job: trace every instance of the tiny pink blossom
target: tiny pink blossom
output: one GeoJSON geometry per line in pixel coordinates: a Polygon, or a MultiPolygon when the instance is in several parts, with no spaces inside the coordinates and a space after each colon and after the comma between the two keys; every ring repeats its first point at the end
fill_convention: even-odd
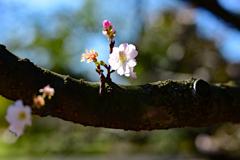
{"type": "Polygon", "coordinates": [[[26,126],[28,125],[29,126],[32,124],[31,119],[31,108],[28,106],[24,106],[22,100],[17,100],[14,105],[10,105],[7,110],[7,115],[5,116],[6,120],[10,123],[9,130],[14,133],[19,137],[23,135],[25,127],[26,126]]]}
{"type": "MultiPolygon", "coordinates": [[[[51,88],[50,85],[45,86],[44,88],[39,90],[40,93],[42,93],[42,92],[48,96],[48,98],[52,98],[50,97],[53,96],[55,92],[54,88],[51,88]]],[[[44,97],[45,97],[45,96],[44,95],[44,97]]]]}
{"type": "Polygon", "coordinates": [[[118,47],[114,47],[113,50],[112,54],[110,54],[108,62],[113,67],[111,68],[118,71],[116,72],[120,75],[124,75],[129,77],[130,76],[134,78],[135,76],[136,78],[136,74],[137,73],[133,72],[133,68],[135,67],[137,63],[135,59],[135,58],[138,54],[138,53],[135,46],[131,44],[123,43],[125,44],[122,44],[118,47]]]}
{"type": "Polygon", "coordinates": [[[40,95],[38,95],[38,96],[34,98],[34,105],[38,107],[43,106],[45,105],[45,101],[43,97],[40,95]]]}
{"type": "Polygon", "coordinates": [[[111,22],[107,20],[104,20],[103,23],[103,28],[109,30],[110,26],[111,26],[111,22]]]}

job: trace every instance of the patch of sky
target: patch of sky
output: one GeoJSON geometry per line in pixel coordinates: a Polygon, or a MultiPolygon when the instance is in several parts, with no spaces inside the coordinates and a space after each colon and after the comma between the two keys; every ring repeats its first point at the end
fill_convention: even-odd
{"type": "MultiPolygon", "coordinates": [[[[122,43],[131,43],[137,39],[137,36],[140,30],[139,23],[143,23],[140,18],[148,18],[164,10],[170,9],[177,9],[183,7],[185,3],[180,3],[180,1],[174,0],[162,1],[154,0],[132,1],[123,4],[121,0],[112,1],[108,0],[104,1],[93,1],[101,11],[97,13],[97,23],[99,23],[99,34],[92,34],[87,35],[86,42],[84,41],[85,37],[82,37],[82,29],[73,29],[73,34],[65,41],[65,47],[71,47],[74,52],[73,54],[72,63],[68,65],[75,72],[81,72],[80,70],[86,71],[95,74],[95,68],[94,64],[82,64],[86,62],[80,63],[81,54],[85,52],[85,48],[81,51],[82,47],[87,48],[89,51],[91,48],[99,52],[99,58],[107,62],[108,56],[108,39],[101,33],[102,25],[102,21],[106,19],[111,21],[117,30],[116,39],[116,46],[118,46],[122,43]],[[139,10],[134,10],[139,4],[142,8],[139,10]],[[80,45],[77,43],[82,43],[83,41],[85,45],[80,45]],[[93,70],[91,72],[87,70],[93,70]]],[[[11,33],[20,32],[19,36],[23,36],[26,41],[22,42],[24,47],[33,40],[35,36],[35,32],[31,27],[35,24],[29,20],[39,21],[41,18],[40,26],[45,30],[48,35],[54,36],[54,31],[57,26],[57,20],[52,20],[52,13],[53,13],[62,9],[67,9],[71,10],[78,9],[87,1],[77,0],[68,1],[64,0],[15,0],[7,1],[9,0],[2,0],[0,4],[6,7],[0,7],[3,14],[0,15],[0,21],[5,22],[0,25],[0,36],[5,38],[0,38],[0,43],[7,44],[11,33]],[[38,12],[39,17],[35,19],[33,15],[38,12]],[[23,30],[27,28],[24,32],[23,30]]],[[[226,26],[226,24],[207,11],[199,8],[196,15],[196,22],[198,34],[203,38],[211,39],[215,41],[223,55],[228,61],[240,61],[239,53],[240,49],[238,46],[239,42],[239,32],[226,26]]],[[[233,10],[237,10],[234,8],[239,8],[236,0],[225,1],[219,0],[222,5],[233,10]]],[[[114,77],[118,80],[119,75],[113,73],[114,77]]],[[[41,64],[40,62],[36,62],[37,64],[41,64]]],[[[22,56],[28,58],[28,56],[22,56]]]]}
{"type": "Polygon", "coordinates": [[[240,35],[239,31],[235,29],[230,29],[232,30],[229,30],[227,35],[224,40],[224,44],[223,42],[221,46],[219,46],[219,47],[222,54],[225,59],[230,62],[240,62],[240,35]]]}
{"type": "Polygon", "coordinates": [[[198,34],[200,37],[210,39],[215,41],[218,48],[221,53],[226,60],[230,62],[240,62],[240,46],[239,48],[240,41],[239,36],[240,38],[240,32],[238,31],[234,28],[228,27],[225,22],[224,22],[209,12],[203,9],[198,9],[196,16],[196,21],[198,34]]]}
{"type": "Polygon", "coordinates": [[[219,4],[225,9],[230,12],[235,14],[239,14],[240,12],[240,3],[239,3],[240,1],[238,0],[218,0],[219,4]]]}
{"type": "Polygon", "coordinates": [[[31,12],[39,12],[42,14],[46,13],[49,14],[50,12],[54,12],[60,8],[66,8],[76,9],[85,2],[81,0],[73,0],[69,1],[65,0],[10,0],[12,1],[6,0],[2,0],[2,3],[7,4],[18,4],[18,6],[21,6],[27,8],[26,12],[30,13],[31,12]]]}

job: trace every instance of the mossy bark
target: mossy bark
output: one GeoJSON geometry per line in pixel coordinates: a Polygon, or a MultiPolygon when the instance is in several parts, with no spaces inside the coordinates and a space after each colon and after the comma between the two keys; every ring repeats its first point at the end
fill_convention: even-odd
{"type": "Polygon", "coordinates": [[[40,109],[32,108],[33,114],[41,116],[48,116],[57,117],[67,121],[71,121],[77,123],[87,126],[103,127],[138,131],[143,130],[164,129],[189,126],[196,127],[205,126],[209,126],[216,123],[225,122],[229,122],[240,123],[240,87],[229,84],[210,85],[202,80],[196,80],[194,77],[184,81],[175,81],[171,80],[163,81],[142,85],[128,86],[118,85],[112,82],[106,83],[104,96],[100,101],[99,90],[99,83],[93,83],[82,80],[74,79],[68,76],[55,73],[37,66],[27,59],[22,59],[9,52],[3,45],[0,45],[0,94],[8,99],[14,100],[21,99],[30,106],[33,102],[33,97],[39,93],[39,89],[49,84],[49,85],[55,89],[55,94],[51,100],[46,100],[46,105],[40,109]]]}

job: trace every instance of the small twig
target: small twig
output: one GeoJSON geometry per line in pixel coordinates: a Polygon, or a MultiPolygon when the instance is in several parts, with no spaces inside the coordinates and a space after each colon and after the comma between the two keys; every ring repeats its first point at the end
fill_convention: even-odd
{"type": "Polygon", "coordinates": [[[106,76],[107,80],[111,80],[110,75],[111,74],[110,70],[111,66],[109,66],[111,65],[107,66],[107,78],[106,76]]]}
{"type": "Polygon", "coordinates": [[[100,72],[100,77],[99,75],[100,81],[100,88],[99,92],[100,96],[100,102],[102,99],[104,94],[105,86],[105,81],[106,79],[104,75],[103,76],[103,72],[100,72]]]}
{"type": "Polygon", "coordinates": [[[110,51],[110,55],[112,53],[114,45],[115,45],[115,41],[110,39],[110,45],[109,43],[110,51]]]}
{"type": "MultiPolygon", "coordinates": [[[[109,71],[111,70],[111,66],[109,65],[104,64],[104,66],[107,70],[107,76],[105,77],[103,73],[103,69],[102,71],[99,64],[97,67],[96,72],[99,73],[100,83],[100,88],[99,92],[100,96],[100,102],[102,99],[104,94],[105,86],[105,82],[108,81],[106,82],[111,82],[110,74],[114,72],[116,70],[109,71]]],[[[113,51],[113,48],[115,44],[115,41],[111,39],[109,39],[110,55],[113,51]]]]}
{"type": "Polygon", "coordinates": [[[105,83],[106,79],[103,73],[103,71],[100,67],[100,65],[98,65],[96,69],[96,71],[99,75],[100,81],[100,86],[99,90],[100,100],[101,101],[103,97],[105,88],[105,83]]]}

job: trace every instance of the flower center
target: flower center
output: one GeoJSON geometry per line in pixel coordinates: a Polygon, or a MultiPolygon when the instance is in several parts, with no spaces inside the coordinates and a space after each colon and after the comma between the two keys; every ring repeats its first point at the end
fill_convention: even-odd
{"type": "Polygon", "coordinates": [[[19,119],[22,120],[24,120],[26,117],[26,113],[25,112],[21,112],[19,115],[19,119]]]}
{"type": "Polygon", "coordinates": [[[127,56],[124,52],[120,51],[119,54],[119,59],[122,63],[122,61],[125,62],[127,61],[127,56]]]}

